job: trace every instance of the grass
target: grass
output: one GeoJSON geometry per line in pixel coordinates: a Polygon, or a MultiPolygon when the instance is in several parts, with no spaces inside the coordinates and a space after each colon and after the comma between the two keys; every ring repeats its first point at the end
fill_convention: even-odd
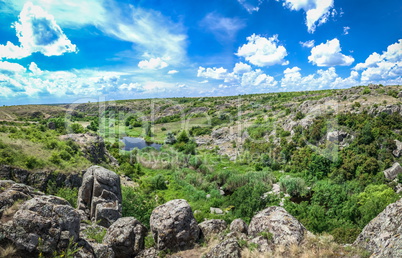
{"type": "Polygon", "coordinates": [[[309,235],[305,241],[299,245],[284,246],[282,245],[276,245],[273,252],[262,253],[257,250],[253,248],[245,248],[242,250],[241,257],[248,258],[269,258],[273,257],[282,258],[299,258],[322,257],[370,257],[370,253],[364,250],[355,247],[339,245],[333,241],[333,237],[326,234],[315,236],[309,235]]]}
{"type": "Polygon", "coordinates": [[[5,247],[0,247],[0,257],[9,258],[14,257],[15,253],[16,255],[17,249],[12,245],[8,245],[5,247]]]}

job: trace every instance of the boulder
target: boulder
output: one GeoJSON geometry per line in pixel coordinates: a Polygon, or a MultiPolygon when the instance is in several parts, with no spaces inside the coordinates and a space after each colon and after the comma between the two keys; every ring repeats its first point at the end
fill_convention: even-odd
{"type": "Polygon", "coordinates": [[[132,217],[125,217],[119,219],[115,222],[109,227],[105,236],[103,240],[103,243],[111,247],[115,253],[116,257],[133,257],[139,253],[140,251],[144,249],[144,243],[145,237],[147,233],[147,229],[136,219],[132,217]]]}
{"type": "Polygon", "coordinates": [[[272,243],[276,245],[281,245],[288,246],[294,244],[300,244],[304,239],[307,233],[307,231],[303,225],[295,218],[287,212],[284,208],[276,206],[272,206],[256,214],[252,219],[249,225],[248,230],[248,235],[252,237],[257,237],[263,232],[272,235],[272,243]]]}
{"type": "Polygon", "coordinates": [[[220,214],[220,215],[224,213],[220,208],[218,208],[210,207],[210,213],[213,214],[220,214]]]}
{"type": "Polygon", "coordinates": [[[387,169],[383,171],[385,177],[389,180],[394,180],[397,176],[398,174],[402,173],[402,168],[398,162],[397,162],[393,164],[392,167],[387,169]]]}
{"type": "Polygon", "coordinates": [[[84,212],[88,219],[99,221],[100,219],[99,225],[109,227],[114,222],[121,217],[121,213],[122,209],[121,205],[122,199],[120,183],[120,178],[116,173],[99,166],[91,166],[84,175],[82,185],[79,190],[77,207],[84,212]]]}
{"type": "MultiPolygon", "coordinates": [[[[38,195],[22,203],[15,208],[16,211],[11,219],[4,220],[4,212],[2,216],[2,222],[0,226],[0,234],[3,238],[2,241],[10,242],[17,248],[17,252],[27,257],[34,256],[38,250],[47,256],[54,252],[67,247],[70,240],[75,241],[78,239],[80,226],[80,217],[77,211],[65,200],[58,197],[46,195],[38,195]]],[[[18,184],[13,187],[20,187],[18,184]]]]}
{"type": "Polygon", "coordinates": [[[398,141],[399,140],[394,140],[396,145],[396,149],[392,152],[395,157],[400,157],[402,152],[402,142],[398,141]]]}
{"type": "Polygon", "coordinates": [[[227,224],[224,220],[218,219],[212,219],[203,222],[199,224],[198,225],[201,231],[203,237],[204,237],[207,239],[209,239],[215,235],[219,234],[227,228],[227,224]]]}
{"type": "Polygon", "coordinates": [[[349,134],[345,132],[341,131],[332,131],[327,133],[327,141],[334,142],[341,142],[349,136],[349,134]]]}
{"type": "Polygon", "coordinates": [[[367,224],[359,235],[354,243],[356,245],[366,249],[373,253],[373,257],[402,257],[402,198],[396,202],[387,206],[380,214],[367,224]]]}
{"type": "Polygon", "coordinates": [[[235,238],[228,238],[230,239],[225,240],[211,249],[205,256],[207,258],[240,258],[241,256],[241,248],[235,238]]]}
{"type": "Polygon", "coordinates": [[[157,249],[162,250],[168,249],[174,251],[188,249],[194,246],[195,243],[198,239],[200,230],[194,217],[190,206],[184,199],[175,199],[155,208],[151,214],[150,223],[151,231],[156,244],[157,249]]]}
{"type": "Polygon", "coordinates": [[[233,232],[242,233],[247,234],[248,228],[247,224],[241,219],[234,219],[230,225],[230,231],[233,232]]]}

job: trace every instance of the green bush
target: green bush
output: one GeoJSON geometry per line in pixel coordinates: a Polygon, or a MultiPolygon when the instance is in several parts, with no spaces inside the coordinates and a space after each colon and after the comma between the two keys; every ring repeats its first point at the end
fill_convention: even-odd
{"type": "Polygon", "coordinates": [[[304,179],[298,177],[284,176],[285,177],[281,177],[279,181],[280,183],[281,188],[287,193],[292,196],[303,196],[308,193],[308,190],[305,182],[304,179]]]}
{"type": "Polygon", "coordinates": [[[134,217],[147,227],[149,228],[149,222],[151,214],[153,210],[157,205],[153,196],[147,195],[133,188],[129,187],[122,186],[122,216],[127,217],[131,216],[134,217]]]}

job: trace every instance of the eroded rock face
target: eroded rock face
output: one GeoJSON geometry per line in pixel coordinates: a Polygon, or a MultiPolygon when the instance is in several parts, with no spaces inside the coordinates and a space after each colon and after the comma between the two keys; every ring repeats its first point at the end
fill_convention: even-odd
{"type": "Polygon", "coordinates": [[[362,247],[372,252],[374,257],[402,257],[402,198],[398,201],[389,205],[375,218],[366,225],[363,230],[357,238],[354,244],[362,247]]]}
{"type": "Polygon", "coordinates": [[[200,229],[203,236],[204,237],[207,239],[208,239],[215,235],[219,234],[227,228],[227,224],[224,220],[216,219],[212,219],[203,222],[198,225],[200,229]]]}
{"type": "Polygon", "coordinates": [[[392,167],[387,169],[383,171],[385,177],[390,180],[394,180],[397,176],[398,174],[402,173],[402,169],[401,165],[397,162],[395,163],[394,163],[392,167]]]}
{"type": "Polygon", "coordinates": [[[288,246],[294,244],[300,244],[304,239],[307,233],[307,231],[303,225],[295,218],[291,215],[282,207],[272,206],[256,214],[252,219],[249,225],[248,230],[248,234],[252,237],[256,237],[262,232],[266,232],[272,235],[272,243],[276,245],[283,245],[288,246]]]}
{"type": "Polygon", "coordinates": [[[117,161],[107,150],[103,138],[95,134],[85,133],[87,134],[70,134],[61,136],[61,140],[71,140],[77,143],[81,148],[86,158],[95,164],[99,164],[103,162],[108,160],[113,166],[119,166],[117,161]]]}
{"type": "Polygon", "coordinates": [[[30,187],[9,181],[0,181],[0,187],[6,188],[0,195],[0,202],[8,208],[2,212],[1,216],[0,233],[1,237],[0,242],[4,241],[12,243],[17,249],[17,253],[34,257],[37,251],[43,252],[45,254],[51,254],[55,251],[66,248],[70,240],[76,241],[78,239],[80,226],[80,218],[78,212],[65,200],[58,197],[46,195],[42,193],[36,192],[30,187]],[[3,200],[10,197],[9,201],[3,200]],[[14,200],[14,204],[10,205],[14,200]]]}
{"type": "Polygon", "coordinates": [[[89,219],[92,219],[96,221],[100,220],[99,225],[109,227],[114,222],[121,217],[121,205],[122,199],[120,183],[120,178],[116,173],[99,166],[93,166],[88,169],[83,178],[83,182],[78,194],[78,209],[83,211],[89,219]]]}
{"type": "Polygon", "coordinates": [[[170,249],[171,250],[184,250],[193,247],[195,243],[198,239],[200,230],[194,217],[190,206],[184,199],[177,199],[168,202],[154,209],[151,215],[150,222],[150,226],[157,249],[162,250],[170,249]]]}
{"type": "Polygon", "coordinates": [[[230,225],[230,230],[231,232],[242,233],[247,234],[248,228],[247,224],[241,219],[234,219],[230,225]]]}
{"type": "Polygon", "coordinates": [[[235,238],[231,238],[224,241],[212,248],[210,252],[209,252],[204,256],[207,258],[240,258],[241,256],[241,249],[236,239],[235,238]]]}
{"type": "Polygon", "coordinates": [[[400,157],[402,153],[402,142],[401,142],[397,140],[393,140],[395,141],[396,149],[392,152],[395,157],[400,157]]]}
{"type": "Polygon", "coordinates": [[[103,243],[111,247],[115,253],[116,257],[132,257],[138,254],[142,250],[144,249],[144,240],[147,233],[147,229],[139,221],[132,217],[125,217],[119,219],[115,222],[109,227],[105,236],[103,240],[103,243]]]}

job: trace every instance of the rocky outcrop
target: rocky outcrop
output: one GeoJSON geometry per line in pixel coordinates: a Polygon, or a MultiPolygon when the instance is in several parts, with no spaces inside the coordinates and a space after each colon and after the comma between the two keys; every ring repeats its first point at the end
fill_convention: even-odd
{"type": "Polygon", "coordinates": [[[108,227],[118,219],[120,218],[122,209],[121,205],[122,199],[120,183],[120,178],[116,173],[99,166],[93,166],[88,169],[83,178],[83,182],[78,194],[78,203],[77,205],[78,209],[82,211],[88,219],[99,221],[99,225],[108,227]]]}
{"type": "Polygon", "coordinates": [[[402,169],[401,165],[397,162],[395,163],[394,163],[392,167],[387,169],[383,171],[385,177],[389,180],[394,180],[397,176],[398,174],[402,173],[402,169]]]}
{"type": "Polygon", "coordinates": [[[304,239],[307,233],[307,231],[303,225],[283,208],[282,207],[272,206],[256,214],[252,219],[250,223],[248,228],[248,232],[249,236],[253,237],[257,237],[263,232],[268,235],[270,235],[272,239],[272,243],[275,245],[281,245],[288,246],[294,244],[300,244],[304,239]]]}
{"type": "Polygon", "coordinates": [[[203,222],[198,225],[201,231],[202,236],[207,239],[209,239],[215,235],[217,235],[224,231],[227,227],[227,223],[223,220],[219,219],[212,219],[203,222]]]}
{"type": "Polygon", "coordinates": [[[105,236],[103,240],[103,243],[111,247],[115,253],[116,257],[133,257],[137,255],[140,251],[144,249],[144,241],[147,231],[147,230],[139,221],[132,217],[125,217],[119,219],[115,222],[109,227],[105,236]]]}
{"type": "Polygon", "coordinates": [[[61,136],[61,140],[71,140],[77,143],[81,148],[83,152],[85,157],[90,161],[95,164],[99,164],[105,161],[109,161],[113,166],[118,166],[118,162],[107,150],[103,138],[95,134],[85,133],[87,134],[70,134],[61,136]]]}
{"type": "Polygon", "coordinates": [[[396,149],[392,152],[395,157],[400,157],[402,153],[402,142],[401,142],[397,140],[393,140],[395,141],[396,149]]]}
{"type": "Polygon", "coordinates": [[[211,251],[206,254],[205,257],[208,258],[240,258],[241,256],[241,248],[235,238],[230,238],[226,240],[225,240],[211,249],[211,251]]]}
{"type": "Polygon", "coordinates": [[[54,182],[56,187],[63,187],[78,188],[82,183],[82,173],[77,173],[71,174],[57,173],[50,171],[32,171],[23,169],[16,167],[5,165],[0,165],[0,179],[10,180],[27,185],[31,186],[42,191],[46,191],[49,181],[54,182]]]}
{"type": "Polygon", "coordinates": [[[354,244],[373,252],[373,257],[402,257],[402,198],[398,201],[389,205],[375,218],[366,225],[363,230],[357,238],[354,244]]]}
{"type": "Polygon", "coordinates": [[[0,187],[5,190],[0,194],[0,201],[7,209],[2,208],[0,231],[0,243],[5,242],[12,243],[17,249],[17,253],[27,257],[32,257],[36,255],[38,251],[47,254],[51,254],[55,251],[66,248],[70,240],[75,241],[78,239],[80,226],[80,217],[77,211],[65,200],[54,196],[45,195],[41,193],[37,193],[30,187],[9,181],[0,181],[0,187]],[[5,198],[11,198],[6,201],[5,198]],[[10,205],[15,200],[11,207],[10,205]]]}
{"type": "Polygon", "coordinates": [[[184,250],[193,247],[199,236],[199,228],[188,203],[182,199],[177,199],[168,202],[154,209],[151,215],[150,224],[151,231],[156,244],[157,249],[162,250],[184,250]]]}
{"type": "Polygon", "coordinates": [[[241,219],[236,219],[232,221],[230,225],[230,230],[231,232],[242,233],[247,234],[248,231],[248,227],[246,223],[241,219]]]}

